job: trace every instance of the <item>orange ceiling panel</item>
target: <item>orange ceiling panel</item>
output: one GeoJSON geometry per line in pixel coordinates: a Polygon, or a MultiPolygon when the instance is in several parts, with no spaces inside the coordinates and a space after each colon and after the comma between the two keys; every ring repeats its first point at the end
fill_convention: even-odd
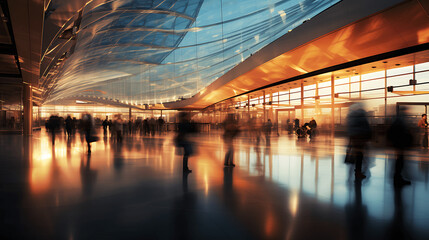
{"type": "Polygon", "coordinates": [[[350,24],[304,44],[280,55],[234,78],[226,84],[220,85],[215,82],[190,100],[174,104],[181,104],[186,108],[203,108],[222,100],[271,84],[317,70],[380,54],[429,42],[429,17],[425,9],[416,1],[409,1],[350,24]]]}

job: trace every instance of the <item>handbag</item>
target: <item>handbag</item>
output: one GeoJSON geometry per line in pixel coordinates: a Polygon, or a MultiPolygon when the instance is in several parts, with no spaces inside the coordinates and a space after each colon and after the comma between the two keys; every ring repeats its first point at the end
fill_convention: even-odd
{"type": "Polygon", "coordinates": [[[350,143],[349,143],[348,147],[347,147],[345,159],[344,158],[344,163],[349,164],[353,164],[355,163],[355,159],[352,153],[352,147],[350,143]]]}

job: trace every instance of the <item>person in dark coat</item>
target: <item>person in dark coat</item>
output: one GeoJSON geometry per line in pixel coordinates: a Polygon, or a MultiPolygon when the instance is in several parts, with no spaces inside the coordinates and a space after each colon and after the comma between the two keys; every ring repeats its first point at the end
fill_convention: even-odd
{"type": "Polygon", "coordinates": [[[395,150],[396,160],[395,158],[394,179],[394,185],[397,186],[408,185],[412,183],[408,180],[404,179],[402,176],[402,172],[404,164],[404,154],[407,149],[412,146],[413,138],[409,126],[405,119],[405,114],[406,110],[405,107],[399,108],[399,110],[395,119],[393,123],[388,130],[387,138],[390,142],[395,150]]]}
{"type": "Polygon", "coordinates": [[[424,148],[424,149],[428,147],[428,131],[427,133],[428,127],[427,116],[426,114],[422,114],[422,118],[420,119],[418,123],[418,127],[421,129],[422,141],[422,148],[424,148]]]}
{"type": "Polygon", "coordinates": [[[93,134],[94,130],[94,124],[92,116],[88,113],[87,113],[83,115],[82,122],[82,126],[85,137],[87,144],[88,154],[92,153],[91,152],[91,142],[93,142],[97,140],[97,137],[93,134]]]}
{"type": "Polygon", "coordinates": [[[69,116],[68,115],[65,121],[65,125],[66,131],[68,138],[70,138],[72,134],[73,121],[71,117],[69,116]]]}
{"type": "Polygon", "coordinates": [[[193,171],[189,169],[188,164],[188,158],[193,154],[194,150],[194,144],[190,141],[189,136],[191,133],[195,132],[195,128],[191,122],[190,120],[191,116],[188,112],[180,112],[179,114],[178,121],[179,119],[178,125],[177,134],[175,138],[175,143],[177,147],[183,148],[184,153],[183,156],[183,172],[186,173],[190,173],[193,171]]]}
{"type": "Polygon", "coordinates": [[[350,142],[350,149],[348,153],[355,163],[355,180],[361,180],[367,177],[362,173],[362,163],[367,142],[371,139],[372,133],[365,111],[360,103],[355,103],[350,109],[347,118],[347,131],[349,136],[350,142]]]}
{"type": "Polygon", "coordinates": [[[158,132],[160,136],[164,130],[164,126],[165,122],[163,118],[161,117],[163,116],[160,116],[157,121],[158,127],[158,132]]]}
{"type": "Polygon", "coordinates": [[[52,139],[52,145],[55,145],[55,139],[56,133],[60,128],[60,120],[58,116],[52,115],[51,115],[48,121],[48,122],[47,126],[50,133],[51,133],[52,139]]]}
{"type": "Polygon", "coordinates": [[[229,167],[235,167],[235,165],[233,159],[234,152],[233,143],[234,138],[238,135],[239,131],[238,125],[236,120],[234,114],[228,114],[226,119],[223,124],[224,126],[224,134],[223,136],[224,142],[227,147],[227,152],[225,156],[224,166],[229,167]]]}
{"type": "Polygon", "coordinates": [[[107,129],[109,125],[108,115],[107,117],[106,115],[105,121],[104,119],[102,123],[104,136],[108,135],[107,134],[107,129]]]}
{"type": "Polygon", "coordinates": [[[309,130],[309,138],[313,138],[316,134],[317,123],[316,122],[314,118],[312,118],[312,119],[309,123],[308,125],[310,129],[309,130]]]}

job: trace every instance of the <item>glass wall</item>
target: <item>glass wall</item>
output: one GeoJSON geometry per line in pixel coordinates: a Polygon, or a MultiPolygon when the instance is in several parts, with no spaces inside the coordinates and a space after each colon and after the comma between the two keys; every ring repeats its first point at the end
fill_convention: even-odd
{"type": "MultiPolygon", "coordinates": [[[[365,69],[369,66],[359,66],[353,69],[344,69],[306,79],[298,80],[239,97],[234,100],[220,103],[209,109],[216,111],[222,111],[216,106],[221,105],[230,112],[240,113],[243,117],[260,117],[264,122],[269,118],[282,125],[288,121],[293,122],[294,119],[299,119],[301,123],[309,122],[313,117],[322,129],[344,129],[349,108],[354,102],[362,102],[367,112],[371,126],[388,124],[396,114],[397,104],[408,105],[407,115],[410,121],[417,123],[423,113],[427,113],[427,105],[429,105],[429,62],[419,63],[419,64],[404,66],[398,64],[378,70],[374,66],[362,74],[358,73],[356,69],[360,68],[365,69]],[[233,109],[227,107],[234,104],[233,109]],[[415,83],[409,81],[415,79],[415,83]],[[265,103],[263,100],[265,95],[265,103]]],[[[394,62],[399,59],[390,60],[394,62]]]]}
{"type": "MultiPolygon", "coordinates": [[[[44,72],[42,78],[45,82],[56,82],[47,102],[63,98],[78,96],[96,96],[115,101],[125,101],[132,104],[150,104],[168,102],[191,97],[237,65],[262,48],[306,21],[338,2],[339,0],[188,0],[171,1],[117,0],[98,5],[88,3],[83,10],[81,21],[76,32],[76,45],[73,52],[68,52],[52,71],[44,72]]],[[[48,47],[47,52],[64,46],[64,41],[59,44],[48,47]]]]}

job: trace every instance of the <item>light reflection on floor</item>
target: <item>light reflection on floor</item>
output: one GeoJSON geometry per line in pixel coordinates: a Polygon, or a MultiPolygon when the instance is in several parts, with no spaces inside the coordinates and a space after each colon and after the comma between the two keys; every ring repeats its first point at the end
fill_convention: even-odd
{"type": "Polygon", "coordinates": [[[271,146],[266,146],[263,140],[258,147],[251,139],[243,136],[237,139],[235,146],[236,169],[222,167],[225,151],[220,133],[216,132],[200,134],[194,139],[198,146],[197,155],[190,157],[191,174],[183,176],[181,171],[182,163],[172,142],[173,134],[151,137],[131,136],[126,137],[123,144],[118,144],[106,137],[92,144],[92,155],[86,155],[86,146],[79,134],[68,141],[64,135],[57,136],[55,145],[51,144],[50,137],[42,130],[29,139],[14,135],[0,135],[0,142],[2,187],[0,191],[2,199],[1,207],[3,222],[0,232],[5,237],[18,236],[26,238],[69,239],[87,239],[102,235],[107,238],[180,239],[307,239],[315,238],[338,239],[373,239],[400,238],[427,239],[429,219],[429,153],[416,149],[409,153],[405,176],[413,181],[413,185],[398,189],[393,188],[391,176],[393,154],[388,150],[374,148],[369,151],[365,166],[369,178],[358,184],[350,177],[353,170],[343,163],[346,139],[321,136],[312,142],[296,140],[294,136],[283,135],[271,137],[271,146]]]}

